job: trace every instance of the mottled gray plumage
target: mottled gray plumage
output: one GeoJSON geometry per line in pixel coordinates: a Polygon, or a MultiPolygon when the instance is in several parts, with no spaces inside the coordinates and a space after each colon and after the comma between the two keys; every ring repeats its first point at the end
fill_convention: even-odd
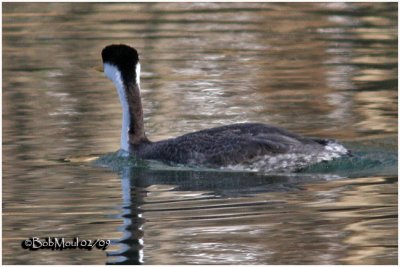
{"type": "Polygon", "coordinates": [[[288,153],[315,153],[322,152],[328,140],[314,139],[303,137],[289,132],[283,129],[263,124],[255,123],[242,123],[213,128],[183,135],[178,137],[157,142],[148,142],[132,147],[132,153],[141,158],[159,160],[170,162],[186,164],[199,164],[209,166],[223,166],[237,164],[248,163],[260,156],[265,155],[274,155],[288,153]]]}

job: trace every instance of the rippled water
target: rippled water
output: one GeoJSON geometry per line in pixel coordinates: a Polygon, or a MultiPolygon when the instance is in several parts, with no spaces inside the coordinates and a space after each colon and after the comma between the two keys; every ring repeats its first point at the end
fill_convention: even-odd
{"type": "Polygon", "coordinates": [[[173,264],[396,264],[398,255],[397,200],[397,82],[397,3],[122,3],[3,3],[3,264],[93,264],[116,263],[173,264]],[[278,125],[301,134],[339,139],[352,149],[355,157],[317,165],[295,174],[266,174],[254,172],[239,172],[165,166],[156,162],[127,162],[115,156],[119,146],[120,108],[115,88],[103,75],[91,69],[100,63],[100,50],[109,43],[127,43],[140,50],[142,66],[142,91],[147,135],[154,141],[213,126],[249,121],[278,125]],[[111,239],[113,244],[106,250],[27,251],[21,247],[21,241],[32,236],[45,237],[49,236],[111,239]]]}

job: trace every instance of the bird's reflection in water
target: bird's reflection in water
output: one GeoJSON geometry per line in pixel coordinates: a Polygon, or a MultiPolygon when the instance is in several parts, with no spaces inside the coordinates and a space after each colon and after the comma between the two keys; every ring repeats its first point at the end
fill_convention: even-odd
{"type": "Polygon", "coordinates": [[[121,239],[112,241],[115,245],[119,246],[119,250],[107,253],[108,259],[108,264],[144,264],[144,246],[145,246],[143,226],[145,222],[145,216],[142,215],[147,211],[141,207],[146,201],[147,192],[146,187],[153,185],[172,185],[174,191],[202,191],[210,197],[227,198],[249,196],[260,193],[271,192],[301,190],[301,184],[307,182],[342,178],[334,175],[304,175],[299,174],[293,175],[261,175],[258,173],[203,171],[184,170],[180,171],[158,171],[134,167],[126,167],[118,171],[121,177],[123,204],[122,212],[123,224],[122,228],[123,236],[121,239]]]}
{"type": "Polygon", "coordinates": [[[123,202],[122,209],[122,213],[123,225],[121,230],[123,233],[123,238],[113,241],[120,246],[120,250],[115,252],[108,253],[109,260],[108,264],[124,264],[137,265],[143,263],[143,231],[142,227],[144,223],[144,219],[142,216],[141,206],[144,201],[144,199],[146,192],[140,184],[141,179],[135,179],[134,172],[134,168],[131,167],[127,167],[121,170],[121,181],[123,202]]]}

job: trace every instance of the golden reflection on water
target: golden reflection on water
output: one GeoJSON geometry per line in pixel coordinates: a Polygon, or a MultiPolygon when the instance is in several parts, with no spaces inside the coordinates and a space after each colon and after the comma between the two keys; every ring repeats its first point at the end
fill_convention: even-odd
{"type": "MultiPolygon", "coordinates": [[[[387,185],[384,177],[371,177],[362,181],[341,180],[325,185],[312,186],[310,190],[318,192],[322,190],[328,195],[330,191],[334,191],[335,202],[321,203],[313,203],[312,207],[323,212],[324,216],[337,220],[346,219],[350,222],[343,226],[342,233],[349,233],[344,242],[348,248],[348,255],[344,258],[342,263],[347,264],[357,264],[361,259],[365,260],[366,264],[378,264],[377,260],[374,256],[382,253],[384,249],[378,245],[373,246],[365,245],[370,243],[381,244],[387,248],[386,254],[395,255],[397,250],[397,240],[391,237],[397,236],[397,213],[393,212],[393,208],[397,209],[397,198],[392,198],[397,195],[397,189],[387,185]],[[345,194],[339,194],[337,188],[343,188],[350,187],[345,194]],[[380,194],[376,186],[378,183],[385,194],[380,194]],[[376,225],[382,225],[377,227],[376,225]]],[[[390,264],[390,261],[384,261],[383,264],[390,264]]]]}
{"type": "MultiPolygon", "coordinates": [[[[203,202],[207,209],[201,212],[195,209],[184,210],[186,206],[193,207],[188,196],[188,202],[176,202],[174,206],[169,208],[152,204],[155,200],[150,194],[143,207],[146,211],[145,243],[161,244],[154,254],[152,249],[145,250],[145,261],[150,264],[159,262],[174,263],[178,258],[187,263],[196,264],[215,262],[231,263],[244,261],[249,264],[259,262],[281,264],[287,263],[308,264],[314,262],[321,264],[327,264],[340,257],[339,264],[355,264],[361,262],[364,254],[367,264],[376,264],[379,260],[372,256],[383,253],[382,247],[366,245],[377,242],[385,246],[385,253],[395,255],[396,251],[396,239],[391,238],[396,235],[396,201],[397,190],[382,183],[382,187],[388,189],[387,195],[382,196],[377,188],[369,185],[384,182],[384,178],[374,177],[361,179],[356,182],[348,180],[328,183],[324,182],[305,186],[302,191],[279,193],[263,193],[250,197],[242,197],[238,199],[218,199],[203,202]],[[371,232],[367,227],[376,227],[376,222],[383,226],[371,232]],[[380,216],[388,219],[374,217],[379,209],[380,216]],[[152,212],[152,208],[161,209],[156,212],[152,212]],[[359,197],[360,192],[366,197],[359,197]],[[300,251],[307,251],[303,255],[300,251]]],[[[201,208],[201,201],[196,200],[197,208],[201,208]]],[[[173,198],[165,195],[166,199],[173,198]]]]}
{"type": "MultiPolygon", "coordinates": [[[[153,141],[209,127],[238,122],[250,121],[274,124],[303,134],[350,140],[369,140],[376,137],[391,139],[397,132],[397,3],[338,3],[3,3],[3,259],[5,263],[102,264],[108,260],[102,251],[27,252],[21,249],[20,242],[31,235],[123,239],[129,219],[121,215],[128,210],[119,174],[90,167],[82,160],[118,150],[121,113],[117,95],[110,81],[91,69],[100,63],[100,50],[109,43],[128,43],[139,49],[142,65],[142,92],[147,133],[153,141]]],[[[138,189],[145,192],[138,204],[131,200],[132,212],[135,205],[143,206],[145,224],[133,226],[133,234],[144,235],[143,259],[145,263],[162,264],[188,263],[321,264],[394,264],[397,258],[397,229],[395,224],[397,184],[386,177],[371,177],[348,179],[308,184],[301,190],[279,192],[257,191],[266,181],[248,188],[247,196],[232,197],[218,184],[211,188],[191,187],[178,191],[179,182],[165,183],[166,176],[138,189]]],[[[200,186],[207,175],[200,174],[189,182],[200,186]]],[[[114,244],[109,251],[119,252],[122,244],[114,244]]],[[[133,244],[129,253],[135,253],[133,244]]]]}

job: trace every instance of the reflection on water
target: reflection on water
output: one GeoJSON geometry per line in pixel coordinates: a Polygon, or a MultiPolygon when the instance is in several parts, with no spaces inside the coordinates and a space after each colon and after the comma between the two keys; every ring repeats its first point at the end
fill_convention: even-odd
{"type": "Polygon", "coordinates": [[[115,242],[120,246],[116,250],[108,253],[108,263],[142,263],[155,264],[160,262],[169,263],[205,264],[218,262],[223,263],[246,263],[250,264],[265,263],[285,264],[336,263],[353,264],[362,261],[371,264],[376,263],[375,255],[385,253],[386,258],[383,262],[389,263],[396,258],[397,189],[391,185],[397,184],[397,178],[393,176],[338,180],[336,175],[320,175],[266,176],[255,174],[190,171],[159,171],[130,167],[125,167],[120,169],[123,198],[122,216],[124,237],[115,242]],[[369,231],[368,227],[378,227],[375,231],[369,231]],[[298,255],[299,251],[306,254],[298,255]],[[379,193],[383,189],[385,194],[379,193]],[[327,183],[321,181],[332,181],[327,183]]]}
{"type": "Polygon", "coordinates": [[[3,259],[5,264],[93,264],[116,263],[173,264],[231,264],[397,264],[397,3],[119,3],[3,3],[3,259]],[[247,121],[270,123],[307,135],[344,139],[356,154],[355,160],[316,166],[297,175],[273,175],[166,168],[155,165],[144,166],[133,164],[109,170],[93,166],[81,159],[118,150],[121,113],[117,95],[111,83],[91,68],[100,63],[100,50],[109,43],[128,43],[141,52],[143,99],[147,134],[153,141],[209,127],[247,121]],[[114,244],[106,251],[24,251],[20,241],[32,236],[55,236],[112,239],[114,244]],[[74,158],[68,163],[59,159],[74,158]]]}

